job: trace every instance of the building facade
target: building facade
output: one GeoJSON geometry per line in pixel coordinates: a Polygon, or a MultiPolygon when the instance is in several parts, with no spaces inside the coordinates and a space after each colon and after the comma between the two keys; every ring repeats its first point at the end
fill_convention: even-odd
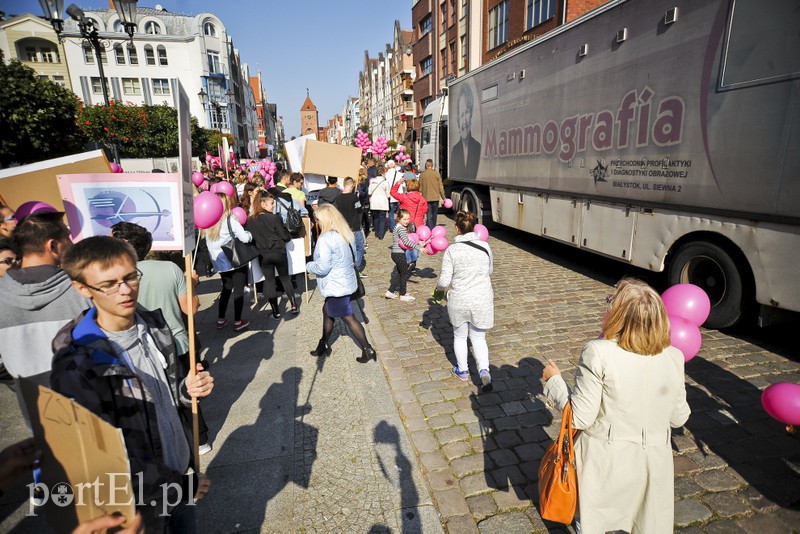
{"type": "Polygon", "coordinates": [[[0,22],[0,49],[6,63],[14,59],[18,59],[25,65],[33,69],[40,78],[49,80],[64,87],[71,87],[69,72],[63,47],[49,22],[40,17],[29,14],[23,14],[0,22]]]}
{"type": "Polygon", "coordinates": [[[308,94],[300,110],[301,118],[301,128],[300,135],[314,134],[318,140],[322,140],[326,138],[320,137],[320,131],[318,111],[316,107],[311,100],[308,94]]]}

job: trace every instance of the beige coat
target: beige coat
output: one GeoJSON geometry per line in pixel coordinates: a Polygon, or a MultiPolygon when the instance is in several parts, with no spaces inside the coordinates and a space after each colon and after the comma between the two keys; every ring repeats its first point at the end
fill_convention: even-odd
{"type": "MultiPolygon", "coordinates": [[[[683,354],[672,346],[655,356],[643,356],[620,349],[615,341],[593,340],[585,346],[580,357],[572,399],[574,428],[583,430],[575,444],[579,495],[579,518],[583,534],[592,534],[621,529],[633,533],[671,533],[673,529],[674,507],[674,473],[669,429],[682,426],[689,417],[690,411],[686,398],[683,354]]],[[[543,393],[561,410],[570,396],[566,383],[559,374],[547,380],[543,393]]]]}

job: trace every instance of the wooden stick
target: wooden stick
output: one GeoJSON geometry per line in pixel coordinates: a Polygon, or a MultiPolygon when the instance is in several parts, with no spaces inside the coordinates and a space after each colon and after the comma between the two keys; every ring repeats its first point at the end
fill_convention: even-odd
{"type": "MultiPolygon", "coordinates": [[[[196,353],[195,336],[194,313],[191,313],[193,308],[194,292],[192,273],[192,251],[185,258],[187,291],[186,296],[189,303],[188,325],[189,349],[189,375],[193,378],[196,374],[196,353]]],[[[199,473],[200,469],[199,436],[198,406],[196,397],[191,397],[192,423],[194,470],[199,473]]]]}

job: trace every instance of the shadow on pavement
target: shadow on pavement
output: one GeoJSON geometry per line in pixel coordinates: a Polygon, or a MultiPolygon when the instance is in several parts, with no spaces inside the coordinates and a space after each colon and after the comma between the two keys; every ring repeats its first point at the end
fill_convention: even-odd
{"type": "MultiPolygon", "coordinates": [[[[691,433],[699,449],[694,462],[701,463],[711,455],[704,451],[704,446],[720,457],[748,483],[757,493],[747,490],[746,496],[755,507],[759,508],[769,504],[762,501],[762,496],[781,507],[800,510],[800,441],[797,436],[788,435],[783,424],[769,417],[761,403],[761,390],[745,380],[709,361],[696,357],[685,365],[686,373],[702,387],[687,384],[687,397],[692,413],[685,426],[691,433]]],[[[767,375],[762,378],[775,382],[788,380],[780,375],[767,375]]]]}
{"type": "Polygon", "coordinates": [[[431,335],[444,350],[446,356],[452,365],[455,365],[455,358],[453,350],[453,330],[448,316],[447,309],[445,305],[435,303],[432,299],[428,300],[429,307],[422,313],[422,319],[419,324],[423,329],[430,330],[431,335]]]}
{"type": "MultiPolygon", "coordinates": [[[[411,534],[422,532],[422,523],[417,508],[419,504],[419,496],[411,475],[412,465],[408,458],[401,449],[399,434],[397,428],[383,420],[374,427],[373,436],[375,444],[390,444],[394,449],[395,455],[393,465],[385,466],[380,455],[375,455],[384,476],[393,486],[399,486],[401,499],[400,512],[401,532],[411,534]]],[[[368,532],[372,533],[385,532],[391,531],[384,525],[373,525],[368,532]]]]}

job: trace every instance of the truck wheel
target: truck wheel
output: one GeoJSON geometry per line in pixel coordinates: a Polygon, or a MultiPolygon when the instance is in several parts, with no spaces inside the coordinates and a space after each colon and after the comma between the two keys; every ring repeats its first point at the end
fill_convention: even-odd
{"type": "Polygon", "coordinates": [[[711,302],[711,313],[703,326],[716,329],[733,326],[744,318],[746,310],[746,299],[743,278],[730,254],[723,248],[711,242],[692,242],[680,247],[669,265],[668,278],[670,286],[681,283],[689,283],[699,286],[708,294],[711,302]]]}
{"type": "Polygon", "coordinates": [[[477,222],[482,224],[481,215],[480,203],[476,194],[471,189],[463,189],[460,196],[459,210],[475,214],[477,222]]]}

